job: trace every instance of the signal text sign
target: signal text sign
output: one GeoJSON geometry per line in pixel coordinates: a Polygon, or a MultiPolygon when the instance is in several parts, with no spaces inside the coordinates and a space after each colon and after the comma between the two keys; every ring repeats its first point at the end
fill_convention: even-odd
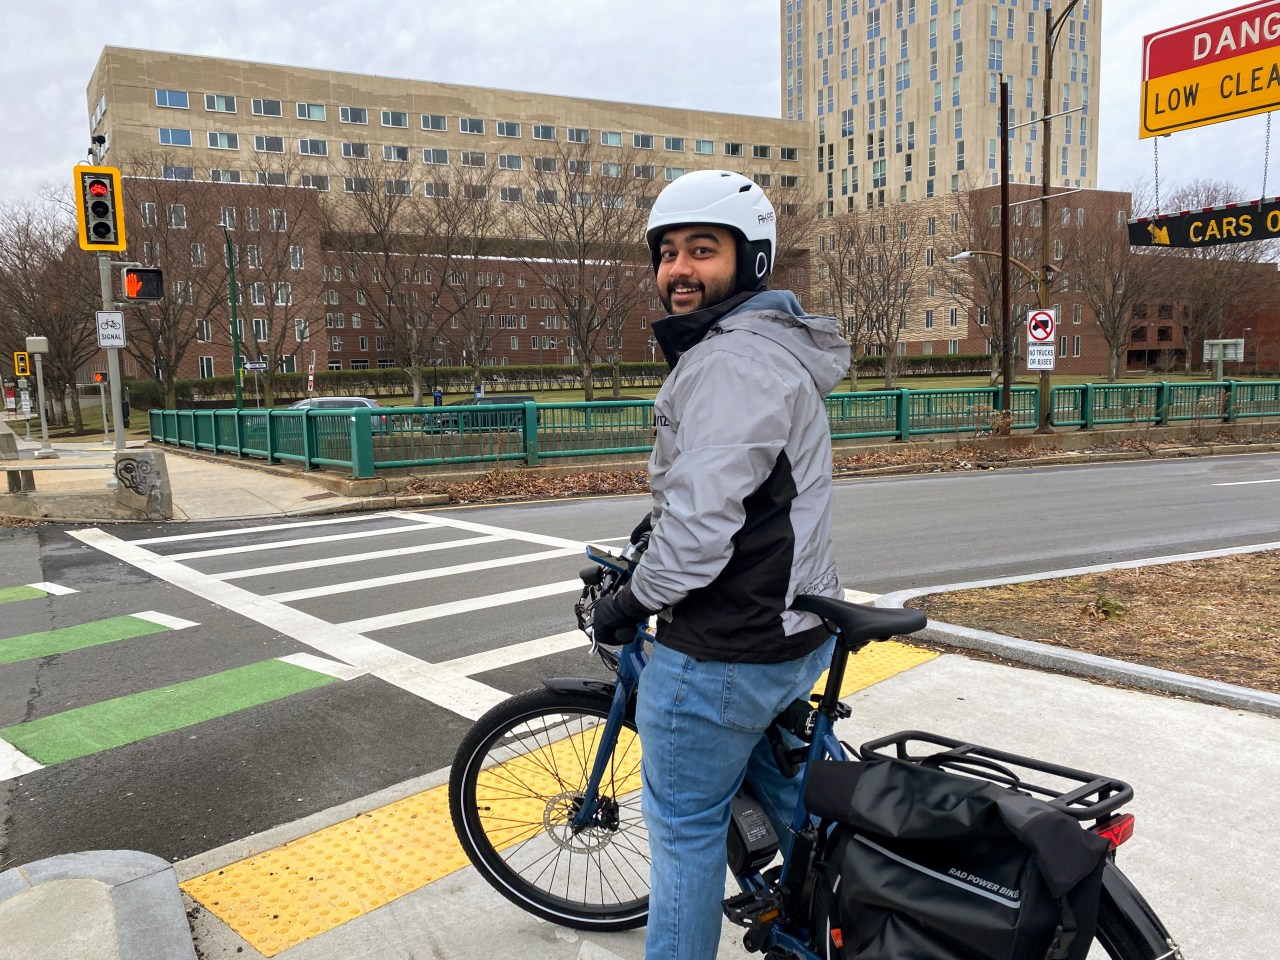
{"type": "Polygon", "coordinates": [[[1140,138],[1147,138],[1270,111],[1280,106],[1280,0],[1263,0],[1144,37],[1143,51],[1143,87],[1140,138]]]}
{"type": "Polygon", "coordinates": [[[1203,247],[1260,240],[1272,240],[1280,237],[1280,198],[1249,203],[1234,204],[1155,218],[1142,218],[1128,221],[1129,243],[1134,246],[1203,247]]]}

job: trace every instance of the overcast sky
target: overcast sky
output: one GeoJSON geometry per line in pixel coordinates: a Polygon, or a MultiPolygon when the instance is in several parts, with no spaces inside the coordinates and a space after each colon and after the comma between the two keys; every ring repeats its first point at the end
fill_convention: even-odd
{"type": "MultiPolygon", "coordinates": [[[[334,2],[330,0],[224,0],[211,6],[156,0],[107,4],[62,0],[20,3],[4,0],[0,8],[0,88],[8,91],[4,137],[0,141],[0,202],[33,198],[44,183],[63,184],[88,148],[86,86],[102,47],[106,44],[509,89],[767,116],[780,115],[778,0],[691,0],[676,7],[628,0],[510,0],[334,2]]],[[[1152,140],[1138,141],[1141,40],[1143,35],[1239,5],[1242,0],[1093,0],[1102,10],[1102,67],[1100,104],[1100,188],[1127,189],[1154,172],[1152,140]]],[[[1257,198],[1263,190],[1266,119],[1259,115],[1160,139],[1161,193],[1194,178],[1216,178],[1236,183],[1241,200],[1257,198]]],[[[1280,162],[1273,162],[1267,195],[1280,195],[1280,162]]]]}

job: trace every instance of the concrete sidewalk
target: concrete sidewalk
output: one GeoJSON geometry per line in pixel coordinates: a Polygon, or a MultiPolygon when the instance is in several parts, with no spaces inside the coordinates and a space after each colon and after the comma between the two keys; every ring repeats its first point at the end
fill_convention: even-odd
{"type": "MultiPolygon", "coordinates": [[[[172,494],[174,521],[207,521],[292,516],[439,504],[448,500],[438,495],[401,497],[389,496],[350,496],[335,492],[321,483],[321,475],[305,473],[287,466],[270,466],[260,463],[242,465],[229,458],[177,452],[172,448],[153,448],[164,452],[172,494]]],[[[51,443],[59,459],[38,461],[42,465],[70,466],[90,464],[82,469],[35,470],[36,498],[45,498],[52,512],[44,514],[46,519],[93,523],[93,517],[58,515],[58,505],[74,506],[76,496],[105,495],[113,478],[112,462],[115,446],[98,443],[51,443]]],[[[40,447],[40,442],[17,438],[21,458],[29,460],[40,447]]],[[[146,441],[129,441],[130,450],[147,447],[146,441]]],[[[334,475],[325,475],[332,482],[334,475]]]]}

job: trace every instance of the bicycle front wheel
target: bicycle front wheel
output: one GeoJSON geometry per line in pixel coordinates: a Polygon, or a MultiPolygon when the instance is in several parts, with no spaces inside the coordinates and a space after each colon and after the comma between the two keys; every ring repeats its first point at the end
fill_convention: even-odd
{"type": "Polygon", "coordinates": [[[449,801],[454,828],[467,855],[484,878],[507,899],[538,917],[581,930],[616,931],[642,927],[647,920],[649,888],[649,843],[640,811],[640,744],[632,718],[626,717],[615,743],[604,744],[604,727],[612,703],[608,697],[588,693],[536,690],[518,695],[488,711],[464,738],[455,757],[450,776],[449,801]],[[596,797],[586,798],[587,781],[598,754],[605,749],[611,754],[596,797]],[[585,803],[593,809],[588,826],[575,832],[571,822],[585,803]]]}

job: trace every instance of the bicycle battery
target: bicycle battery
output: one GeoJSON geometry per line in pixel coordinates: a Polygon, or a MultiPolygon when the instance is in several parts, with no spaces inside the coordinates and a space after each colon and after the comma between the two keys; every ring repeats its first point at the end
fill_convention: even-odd
{"type": "Polygon", "coordinates": [[[734,875],[739,876],[760,870],[771,862],[779,850],[779,840],[762,806],[745,783],[731,801],[731,816],[727,839],[727,857],[729,869],[734,875]]]}

